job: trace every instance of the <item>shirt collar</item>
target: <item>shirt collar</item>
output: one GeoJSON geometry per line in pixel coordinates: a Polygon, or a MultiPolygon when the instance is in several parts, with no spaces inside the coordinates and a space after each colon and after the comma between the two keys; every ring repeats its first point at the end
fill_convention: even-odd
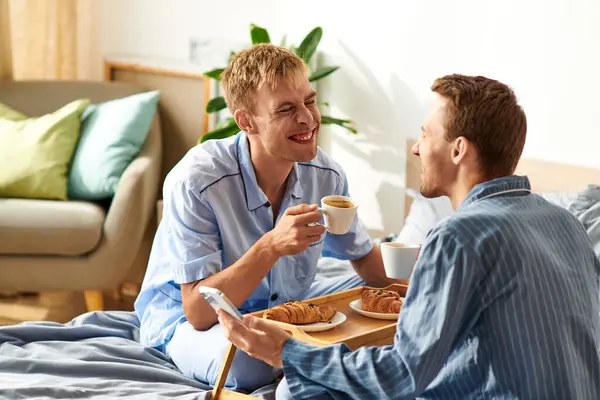
{"type": "Polygon", "coordinates": [[[303,189],[300,181],[299,174],[299,168],[298,163],[294,163],[293,167],[290,174],[288,178],[288,184],[286,192],[291,193],[291,195],[297,199],[302,198],[303,194],[303,189]]]}
{"type": "MultiPolygon", "coordinates": [[[[254,169],[251,161],[249,145],[246,133],[242,132],[238,135],[236,147],[238,164],[241,174],[244,187],[247,206],[249,211],[253,211],[268,203],[268,199],[262,190],[258,185],[254,169]]],[[[296,198],[302,198],[303,192],[302,186],[299,177],[299,167],[295,162],[293,168],[288,178],[288,182],[285,194],[289,193],[296,198]]]]}
{"type": "Polygon", "coordinates": [[[459,211],[472,204],[488,197],[513,194],[522,195],[531,192],[531,188],[529,180],[527,176],[521,176],[513,175],[494,179],[478,184],[473,187],[459,206],[456,211],[459,211]]]}

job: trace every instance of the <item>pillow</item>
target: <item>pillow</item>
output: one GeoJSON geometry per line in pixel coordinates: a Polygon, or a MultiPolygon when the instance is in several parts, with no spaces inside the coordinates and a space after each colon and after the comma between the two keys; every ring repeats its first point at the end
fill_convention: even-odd
{"type": "MultiPolygon", "coordinates": [[[[423,243],[428,232],[446,217],[454,214],[449,197],[445,196],[431,199],[426,198],[413,189],[407,189],[407,194],[414,198],[403,227],[401,231],[392,241],[404,243],[417,244],[423,243]]],[[[569,210],[582,222],[594,244],[596,253],[600,258],[600,185],[590,185],[581,192],[541,192],[537,194],[551,203],[569,210]]]]}
{"type": "Polygon", "coordinates": [[[85,200],[99,200],[111,197],[115,194],[117,185],[123,173],[139,152],[146,138],[157,107],[159,91],[152,91],[109,101],[95,105],[90,105],[83,115],[80,140],[74,155],[73,162],[69,176],[68,194],[70,198],[85,200]]]}
{"type": "Polygon", "coordinates": [[[569,204],[578,197],[579,194],[576,192],[541,192],[537,194],[549,202],[563,208],[568,208],[569,204]]]}
{"type": "Polygon", "coordinates": [[[8,119],[9,120],[16,121],[20,120],[27,119],[27,116],[18,112],[18,111],[14,110],[6,105],[0,103],[0,118],[8,119]]]}
{"type": "Polygon", "coordinates": [[[444,218],[454,213],[450,200],[447,196],[435,198],[426,198],[417,191],[409,188],[405,190],[413,200],[408,214],[405,219],[405,222],[399,235],[392,241],[411,244],[422,244],[428,232],[444,218]]]}
{"type": "MultiPolygon", "coordinates": [[[[69,103],[53,113],[33,118],[20,118],[16,121],[6,118],[0,118],[0,159],[2,163],[0,170],[0,197],[6,197],[67,200],[67,178],[68,170],[80,132],[80,119],[85,109],[91,102],[85,98],[69,103]]],[[[4,114],[14,117],[18,114],[6,112],[10,108],[3,106],[4,114]]]]}
{"type": "Polygon", "coordinates": [[[581,192],[577,194],[566,208],[578,218],[586,230],[594,246],[594,252],[600,259],[600,185],[588,185],[588,187],[581,192]]]}

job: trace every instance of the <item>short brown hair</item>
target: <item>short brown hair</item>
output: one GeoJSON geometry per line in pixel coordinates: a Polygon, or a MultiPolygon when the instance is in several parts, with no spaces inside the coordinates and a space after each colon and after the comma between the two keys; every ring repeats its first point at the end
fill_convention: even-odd
{"type": "Polygon", "coordinates": [[[262,84],[268,84],[274,89],[281,78],[295,85],[299,85],[308,77],[309,69],[302,59],[287,48],[270,44],[256,44],[237,53],[222,73],[221,80],[225,100],[232,113],[239,108],[252,112],[256,92],[262,84]]]}
{"type": "Polygon", "coordinates": [[[469,76],[454,74],[436,79],[431,89],[448,100],[446,107],[446,118],[445,127],[447,140],[451,141],[462,136],[474,144],[479,152],[481,166],[486,178],[490,179],[514,174],[525,144],[527,127],[526,116],[517,99],[512,89],[499,81],[480,76],[469,76]]]}

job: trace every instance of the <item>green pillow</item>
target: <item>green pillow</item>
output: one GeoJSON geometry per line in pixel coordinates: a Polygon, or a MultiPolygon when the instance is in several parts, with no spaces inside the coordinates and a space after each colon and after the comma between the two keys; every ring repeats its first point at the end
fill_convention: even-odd
{"type": "Polygon", "coordinates": [[[69,165],[79,137],[81,116],[90,101],[86,99],[81,99],[72,102],[50,114],[34,118],[29,118],[13,121],[7,118],[0,118],[0,159],[2,163],[0,170],[0,197],[67,200],[67,177],[69,165]]]}
{"type": "Polygon", "coordinates": [[[4,118],[9,120],[16,121],[20,120],[27,119],[27,116],[24,115],[15,110],[14,110],[6,105],[0,103],[0,119],[4,118]]]}
{"type": "Polygon", "coordinates": [[[89,106],[83,116],[80,141],[75,152],[69,176],[68,189],[69,197],[73,199],[90,200],[99,200],[111,197],[115,194],[118,183],[127,166],[132,162],[139,152],[146,138],[157,107],[160,91],[150,91],[89,106]]]}

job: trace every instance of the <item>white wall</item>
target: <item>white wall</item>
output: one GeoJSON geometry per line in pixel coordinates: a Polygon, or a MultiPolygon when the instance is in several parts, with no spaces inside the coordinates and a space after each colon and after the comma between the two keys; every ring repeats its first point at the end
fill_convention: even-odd
{"type": "Polygon", "coordinates": [[[429,87],[436,77],[449,73],[481,74],[502,80],[515,89],[528,115],[529,128],[525,156],[589,166],[600,167],[600,129],[597,124],[600,62],[600,24],[600,2],[592,0],[512,0],[494,1],[472,0],[459,1],[437,0],[371,1],[307,0],[300,2],[268,0],[257,1],[225,0],[218,7],[215,2],[184,0],[102,0],[102,53],[127,53],[187,59],[190,36],[237,43],[247,41],[249,23],[253,22],[268,28],[274,41],[285,33],[297,44],[310,29],[320,24],[325,31],[320,49],[327,63],[343,66],[320,87],[321,97],[332,105],[322,112],[355,119],[360,135],[352,136],[340,128],[327,129],[322,136],[321,144],[347,171],[352,191],[361,206],[360,214],[369,228],[386,232],[395,231],[401,228],[405,140],[409,137],[416,137],[431,97],[429,87]]]}

